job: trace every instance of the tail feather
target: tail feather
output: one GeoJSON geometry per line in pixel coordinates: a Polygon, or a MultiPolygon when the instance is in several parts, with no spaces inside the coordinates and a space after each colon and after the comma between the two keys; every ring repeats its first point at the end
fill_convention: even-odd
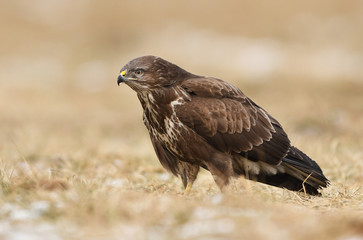
{"type": "MultiPolygon", "coordinates": [[[[287,155],[283,160],[281,164],[284,168],[285,172],[284,174],[289,176],[282,177],[280,182],[277,182],[278,186],[281,187],[296,191],[304,191],[310,194],[315,195],[319,195],[318,189],[323,187],[327,187],[329,181],[324,175],[319,165],[305,154],[295,147],[291,146],[287,155]]],[[[274,176],[278,179],[278,175],[274,176]]]]}
{"type": "MultiPolygon", "coordinates": [[[[305,192],[312,195],[318,195],[320,194],[318,190],[323,187],[327,187],[329,181],[324,175],[319,165],[305,154],[295,147],[291,146],[287,155],[283,159],[279,166],[279,170],[274,174],[269,173],[265,172],[260,172],[259,174],[253,175],[250,173],[248,176],[249,179],[253,180],[274,186],[284,188],[295,191],[305,192]]],[[[242,167],[235,162],[234,167],[235,172],[239,175],[246,175],[242,167]]]]}

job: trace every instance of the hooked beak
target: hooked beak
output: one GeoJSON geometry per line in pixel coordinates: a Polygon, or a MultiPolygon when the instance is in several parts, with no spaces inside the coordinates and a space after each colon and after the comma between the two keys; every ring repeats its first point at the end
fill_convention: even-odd
{"type": "Polygon", "coordinates": [[[121,83],[126,81],[125,77],[126,73],[126,71],[122,71],[119,75],[117,79],[117,84],[119,85],[121,83]]]}

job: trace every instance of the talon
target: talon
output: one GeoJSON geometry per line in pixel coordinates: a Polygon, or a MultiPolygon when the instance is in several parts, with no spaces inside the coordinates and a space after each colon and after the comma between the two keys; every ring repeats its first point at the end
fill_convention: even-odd
{"type": "Polygon", "coordinates": [[[184,192],[184,195],[189,195],[190,191],[192,187],[192,184],[188,182],[184,192]]]}

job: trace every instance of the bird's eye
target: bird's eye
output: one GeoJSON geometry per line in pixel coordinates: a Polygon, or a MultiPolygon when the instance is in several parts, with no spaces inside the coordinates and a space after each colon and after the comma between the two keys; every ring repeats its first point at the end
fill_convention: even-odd
{"type": "Polygon", "coordinates": [[[140,69],[136,69],[135,71],[135,75],[138,77],[141,77],[144,73],[144,71],[140,69]]]}

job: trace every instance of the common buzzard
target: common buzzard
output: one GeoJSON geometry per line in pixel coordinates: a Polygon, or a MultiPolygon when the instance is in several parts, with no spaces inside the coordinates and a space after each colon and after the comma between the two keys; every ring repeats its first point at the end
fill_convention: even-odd
{"type": "Polygon", "coordinates": [[[175,175],[181,177],[186,193],[190,191],[192,184],[196,180],[200,166],[210,171],[216,183],[221,190],[228,184],[230,178],[242,175],[252,180],[295,191],[302,191],[314,195],[319,194],[318,189],[327,186],[328,181],[318,164],[297,148],[291,145],[287,135],[278,121],[244,94],[241,90],[222,80],[214,78],[195,75],[161,58],[153,56],[144,56],[135,59],[126,64],[121,70],[117,80],[117,84],[124,83],[135,91],[143,107],[143,120],[148,131],[157,156],[163,167],[175,175]]]}

